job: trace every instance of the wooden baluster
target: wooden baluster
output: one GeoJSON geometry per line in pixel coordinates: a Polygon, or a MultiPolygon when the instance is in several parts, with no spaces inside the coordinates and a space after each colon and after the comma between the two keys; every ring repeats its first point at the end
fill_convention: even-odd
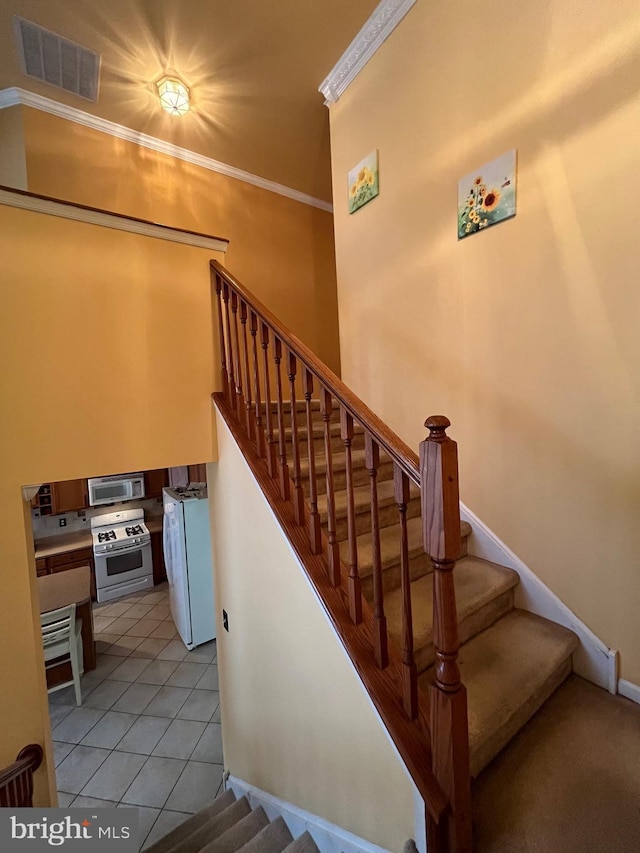
{"type": "Polygon", "coordinates": [[[339,548],[336,533],[335,508],[335,499],[331,434],[331,419],[333,407],[333,403],[330,392],[322,387],[320,395],[322,417],[324,426],[324,442],[326,462],[326,487],[327,509],[327,538],[328,542],[327,553],[328,576],[332,585],[338,587],[341,582],[340,557],[339,548]]]}
{"type": "Polygon", "coordinates": [[[394,463],[394,492],[399,514],[401,571],[402,615],[402,652],[403,704],[406,712],[410,719],[416,719],[418,712],[417,670],[414,658],[413,625],[412,621],[411,588],[407,523],[407,506],[409,502],[409,481],[407,476],[398,465],[394,463]]]}
{"type": "Polygon", "coordinates": [[[436,654],[434,682],[430,686],[430,712],[432,744],[432,764],[435,775],[452,804],[448,830],[450,849],[458,851],[471,851],[471,808],[467,702],[466,689],[461,682],[458,661],[459,638],[453,570],[461,551],[457,446],[445,433],[451,422],[444,416],[431,416],[425,423],[431,434],[420,446],[421,495],[424,547],[433,562],[433,638],[436,654]]]}
{"type": "Polygon", "coordinates": [[[243,417],[243,397],[242,380],[240,356],[240,342],[237,319],[238,307],[238,297],[235,291],[232,290],[231,297],[231,309],[233,317],[233,322],[232,327],[234,334],[234,343],[233,352],[235,383],[235,399],[232,403],[234,410],[237,414],[239,422],[242,423],[243,417]]]}
{"type": "Polygon", "coordinates": [[[252,339],[253,365],[253,372],[255,395],[255,432],[256,448],[258,453],[262,458],[264,455],[264,436],[262,422],[261,400],[259,370],[259,364],[257,344],[257,317],[254,311],[250,310],[250,332],[252,339]]]}
{"type": "Polygon", "coordinates": [[[290,490],[288,466],[286,452],[286,442],[282,393],[281,365],[282,353],[282,344],[280,339],[274,335],[274,361],[276,368],[276,396],[277,400],[278,442],[279,477],[281,497],[285,500],[289,500],[290,494],[290,490]]]}
{"type": "Polygon", "coordinates": [[[318,555],[321,551],[321,528],[320,515],[318,509],[318,498],[316,476],[315,451],[315,444],[313,434],[313,420],[311,404],[313,392],[313,374],[305,368],[305,388],[304,395],[306,403],[306,417],[308,452],[309,490],[310,507],[309,526],[309,535],[311,552],[318,555]]]}
{"type": "Polygon", "coordinates": [[[227,401],[232,411],[234,411],[235,401],[235,381],[233,363],[234,363],[233,352],[233,342],[231,334],[230,315],[230,309],[229,305],[230,297],[230,289],[226,281],[223,285],[223,300],[225,308],[225,314],[226,324],[228,353],[227,370],[228,377],[227,382],[228,393],[227,397],[227,401]]]}
{"type": "Polygon", "coordinates": [[[276,450],[273,432],[272,405],[270,387],[270,381],[268,351],[269,345],[269,327],[263,322],[261,325],[261,344],[263,352],[263,367],[265,394],[266,453],[268,472],[270,477],[275,478],[276,474],[276,450]]]}
{"type": "Polygon", "coordinates": [[[243,345],[243,363],[244,377],[245,399],[245,426],[248,437],[253,440],[254,434],[254,422],[249,358],[247,330],[247,305],[242,299],[240,302],[240,320],[242,329],[243,345]]]}
{"type": "Polygon", "coordinates": [[[379,447],[374,441],[368,432],[365,432],[365,463],[370,476],[371,532],[374,607],[373,620],[373,632],[374,654],[379,667],[384,668],[388,663],[388,648],[386,618],[384,611],[379,516],[378,506],[377,477],[379,462],[379,447]]]}
{"type": "Polygon", "coordinates": [[[300,449],[298,435],[296,394],[297,361],[293,353],[289,349],[288,358],[290,388],[291,422],[292,446],[292,458],[294,493],[293,498],[295,519],[297,524],[302,525],[304,521],[304,495],[301,480],[300,449]]]}
{"type": "Polygon", "coordinates": [[[354,435],[354,425],[352,415],[342,406],[340,410],[341,426],[341,436],[345,446],[346,471],[347,512],[349,559],[348,596],[350,616],[354,624],[359,624],[362,620],[362,605],[361,582],[358,571],[358,557],[355,518],[354,493],[352,458],[352,443],[354,435]]]}
{"type": "Polygon", "coordinates": [[[219,337],[221,368],[222,390],[226,399],[229,400],[228,377],[227,373],[226,346],[224,328],[222,292],[222,278],[216,273],[212,273],[215,277],[215,286],[217,301],[219,333],[219,337]]]}

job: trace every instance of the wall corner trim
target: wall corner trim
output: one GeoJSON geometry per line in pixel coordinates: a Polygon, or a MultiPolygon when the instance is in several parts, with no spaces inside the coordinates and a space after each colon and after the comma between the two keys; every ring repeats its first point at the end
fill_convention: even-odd
{"type": "Polygon", "coordinates": [[[410,10],[418,0],[382,0],[332,70],[319,87],[319,91],[325,96],[325,106],[336,102],[367,63],[374,55],[382,44],[410,10]]]}
{"type": "Polygon", "coordinates": [[[20,105],[30,107],[144,147],[203,168],[275,193],[299,202],[332,213],[333,204],[261,177],[157,138],[53,100],[21,88],[9,88],[0,91],[0,109],[20,105]]]}
{"type": "Polygon", "coordinates": [[[543,582],[516,554],[467,507],[461,501],[460,506],[461,518],[471,523],[472,531],[468,545],[470,554],[510,568],[518,573],[520,581],[515,590],[515,606],[559,624],[571,630],[578,636],[580,644],[573,656],[573,670],[580,676],[612,693],[620,691],[618,677],[618,652],[611,649],[590,630],[543,582]]]}

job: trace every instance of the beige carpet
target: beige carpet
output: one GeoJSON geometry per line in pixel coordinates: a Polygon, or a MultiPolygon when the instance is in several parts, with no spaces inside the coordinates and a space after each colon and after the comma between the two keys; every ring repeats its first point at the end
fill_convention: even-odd
{"type": "Polygon", "coordinates": [[[474,783],[474,828],[477,853],[640,853],[640,706],[619,696],[613,696],[576,676],[571,676],[506,748],[486,769],[474,783]]]}

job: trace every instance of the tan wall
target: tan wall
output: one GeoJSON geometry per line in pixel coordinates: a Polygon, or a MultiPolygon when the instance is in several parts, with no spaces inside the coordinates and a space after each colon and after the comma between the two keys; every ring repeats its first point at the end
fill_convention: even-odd
{"type": "Polygon", "coordinates": [[[413,817],[413,787],[393,749],[300,566],[222,419],[217,415],[219,461],[208,468],[218,625],[223,607],[229,616],[229,632],[220,629],[217,640],[225,766],[233,775],[390,850],[401,850],[406,839],[415,836],[413,817]]]}
{"type": "Polygon", "coordinates": [[[23,120],[21,108],[17,106],[12,108],[0,109],[0,185],[23,189],[27,189],[26,157],[25,153],[23,120]]]}
{"type": "Polygon", "coordinates": [[[331,111],[331,128],[343,379],[415,448],[424,434],[422,423],[428,414],[448,413],[461,452],[461,498],[610,646],[621,650],[622,677],[640,684],[640,634],[638,627],[640,528],[640,333],[639,244],[634,192],[640,172],[639,51],[640,11],[636,0],[604,4],[584,0],[554,4],[506,0],[466,6],[424,0],[416,5],[331,111]],[[457,179],[514,147],[519,151],[517,217],[458,243],[456,231],[457,179]],[[380,158],[380,196],[355,214],[347,216],[347,171],[376,147],[380,158]]]}
{"type": "Polygon", "coordinates": [[[230,239],[226,265],[235,275],[336,372],[340,372],[332,214],[282,196],[27,107],[24,114],[29,190],[174,226],[203,232],[230,239]]]}
{"type": "MultiPolygon", "coordinates": [[[[0,206],[0,255],[2,262],[0,297],[0,405],[0,488],[2,607],[0,634],[0,678],[4,697],[0,705],[0,768],[8,765],[27,742],[50,743],[42,654],[35,637],[35,575],[29,513],[24,510],[21,487],[26,484],[207,461],[214,458],[210,394],[219,374],[214,368],[215,327],[211,323],[211,295],[208,269],[209,251],[0,206]]],[[[44,805],[56,791],[45,769],[38,774],[37,801],[44,805]]]]}

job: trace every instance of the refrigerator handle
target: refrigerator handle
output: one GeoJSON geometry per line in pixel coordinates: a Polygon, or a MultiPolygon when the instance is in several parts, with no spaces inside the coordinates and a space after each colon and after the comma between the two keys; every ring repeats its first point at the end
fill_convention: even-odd
{"type": "Polygon", "coordinates": [[[171,571],[171,561],[172,563],[169,547],[170,538],[168,534],[168,528],[169,526],[166,512],[163,517],[163,550],[166,574],[169,585],[173,584],[173,579],[171,571]]]}

